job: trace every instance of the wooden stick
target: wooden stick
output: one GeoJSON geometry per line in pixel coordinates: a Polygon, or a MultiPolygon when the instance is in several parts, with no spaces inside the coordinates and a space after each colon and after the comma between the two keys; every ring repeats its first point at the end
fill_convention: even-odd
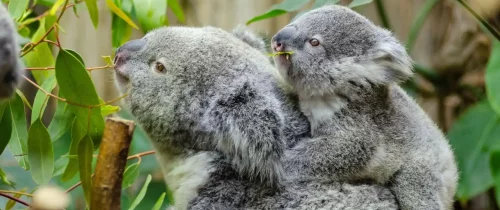
{"type": "Polygon", "coordinates": [[[90,210],[120,210],[120,201],[123,175],[127,160],[127,157],[135,126],[132,121],[115,118],[107,118],[105,128],[96,165],[94,178],[92,184],[91,201],[90,210]]]}

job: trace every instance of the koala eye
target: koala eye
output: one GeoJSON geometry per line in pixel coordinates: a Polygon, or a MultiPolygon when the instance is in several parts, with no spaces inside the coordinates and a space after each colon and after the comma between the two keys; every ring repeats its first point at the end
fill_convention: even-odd
{"type": "Polygon", "coordinates": [[[160,73],[165,73],[166,71],[165,67],[164,66],[164,65],[159,62],[156,62],[155,65],[155,70],[160,73]]]}
{"type": "Polygon", "coordinates": [[[312,38],[314,39],[309,40],[309,43],[313,46],[318,46],[320,43],[318,39],[312,38]]]}

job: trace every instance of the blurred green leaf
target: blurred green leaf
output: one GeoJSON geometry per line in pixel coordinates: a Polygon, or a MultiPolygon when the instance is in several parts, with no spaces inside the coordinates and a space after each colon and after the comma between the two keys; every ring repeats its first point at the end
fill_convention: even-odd
{"type": "Polygon", "coordinates": [[[0,180],[4,183],[12,187],[13,187],[13,183],[9,180],[8,181],[7,176],[3,169],[0,168],[0,180]]]}
{"type": "MultiPolygon", "coordinates": [[[[35,120],[42,117],[44,112],[50,96],[46,95],[43,91],[39,90],[38,89],[33,103],[33,107],[31,117],[31,123],[35,122],[35,120]]],[[[56,81],[54,73],[45,80],[41,86],[42,88],[43,89],[49,92],[53,92],[52,91],[56,86],[56,81]]]]}
{"type": "Polygon", "coordinates": [[[159,198],[153,207],[152,210],[160,210],[161,207],[163,203],[166,193],[164,192],[159,198]]]}
{"type": "Polygon", "coordinates": [[[47,7],[51,7],[57,0],[37,0],[37,4],[39,4],[47,7]]]}
{"type": "Polygon", "coordinates": [[[96,91],[89,74],[85,68],[84,65],[78,57],[72,56],[77,52],[65,50],[61,50],[57,56],[55,69],[56,73],[56,77],[62,93],[70,103],[68,103],[68,107],[76,117],[77,120],[88,129],[87,133],[89,133],[94,142],[94,146],[98,148],[104,128],[104,119],[101,114],[101,111],[99,107],[92,108],[90,112],[88,108],[82,106],[100,105],[96,91]],[[74,105],[75,103],[81,106],[74,105]]]}
{"type": "Polygon", "coordinates": [[[144,31],[147,32],[151,30],[165,25],[166,21],[167,1],[163,0],[133,0],[134,5],[135,13],[144,31]]]}
{"type": "MultiPolygon", "coordinates": [[[[74,114],[68,109],[68,107],[67,103],[61,101],[57,101],[56,111],[55,112],[53,118],[50,123],[48,127],[49,132],[53,141],[59,140],[70,127],[71,127],[73,119],[75,118],[74,114]]],[[[64,98],[60,92],[59,96],[64,98]]]]}
{"type": "Polygon", "coordinates": [[[458,120],[449,131],[448,136],[453,149],[456,156],[460,173],[459,186],[457,192],[457,198],[461,201],[465,201],[489,189],[493,184],[493,179],[491,174],[489,161],[490,157],[490,149],[500,146],[500,141],[497,140],[500,135],[500,117],[492,110],[487,101],[482,101],[468,109],[458,120]]]}
{"type": "Polygon", "coordinates": [[[167,2],[168,6],[172,11],[176,17],[181,23],[185,23],[185,20],[184,13],[178,1],[179,0],[168,0],[167,2]]]}
{"type": "Polygon", "coordinates": [[[106,3],[109,9],[115,14],[123,20],[128,24],[134,28],[137,29],[139,29],[137,25],[118,7],[113,1],[114,0],[106,0],[106,3]]]}
{"type": "Polygon", "coordinates": [[[328,4],[336,4],[340,2],[340,0],[315,0],[313,5],[312,8],[313,9],[315,9],[328,4]]]}
{"type": "Polygon", "coordinates": [[[127,23],[117,16],[118,15],[113,14],[112,17],[112,44],[113,48],[117,48],[129,40],[131,35],[132,29],[127,23]]]}
{"type": "Polygon", "coordinates": [[[152,178],[150,174],[149,173],[144,184],[137,196],[131,205],[128,210],[134,210],[140,202],[141,202],[145,195],[149,184],[152,178]]]}
{"type": "Polygon", "coordinates": [[[85,0],[86,5],[93,24],[96,29],[98,25],[98,23],[99,16],[98,11],[97,0],[85,0]]]}
{"type": "Polygon", "coordinates": [[[29,1],[30,0],[11,0],[8,5],[8,11],[11,17],[17,20],[19,18],[22,16],[28,5],[29,1]]]}
{"type": "Polygon", "coordinates": [[[9,104],[6,102],[1,102],[0,100],[0,133],[4,134],[0,136],[0,154],[1,155],[8,144],[11,137],[12,131],[12,121],[9,104]]]}
{"type": "Polygon", "coordinates": [[[133,164],[132,164],[127,167],[124,172],[122,184],[122,189],[126,189],[132,185],[137,178],[139,174],[139,167],[140,163],[138,162],[133,164]]]}
{"type": "Polygon", "coordinates": [[[495,192],[495,196],[497,204],[498,205],[500,206],[500,150],[496,150],[491,153],[490,160],[490,166],[494,180],[495,192]]]}
{"type": "Polygon", "coordinates": [[[354,0],[347,6],[350,8],[352,8],[360,6],[371,3],[374,0],[354,0]]]}
{"type": "Polygon", "coordinates": [[[119,106],[105,105],[103,106],[101,106],[101,112],[103,116],[106,116],[117,112],[120,111],[120,107],[119,106]]]}
{"type": "Polygon", "coordinates": [[[422,7],[418,13],[418,14],[411,26],[408,38],[406,44],[406,46],[408,50],[408,52],[411,52],[419,33],[422,27],[430,12],[434,6],[441,0],[426,0],[425,4],[422,7]]]}
{"type": "Polygon", "coordinates": [[[53,5],[50,10],[50,15],[55,15],[57,11],[63,4],[66,0],[57,0],[53,5]]]}
{"type": "Polygon", "coordinates": [[[500,115],[500,41],[494,39],[493,43],[492,52],[489,59],[486,69],[486,75],[485,77],[486,81],[486,85],[487,95],[492,108],[496,111],[496,113],[500,115]]]}
{"type": "Polygon", "coordinates": [[[32,109],[32,108],[29,102],[25,96],[24,93],[23,93],[18,89],[16,89],[16,92],[19,97],[21,97],[22,100],[26,106],[30,109],[32,109]]]}
{"type": "Polygon", "coordinates": [[[27,170],[30,168],[27,155],[28,151],[27,145],[28,137],[26,117],[23,101],[17,93],[12,100],[9,100],[9,106],[12,119],[12,129],[11,138],[8,144],[8,148],[15,157],[15,158],[23,169],[27,170]]]}
{"type": "Polygon", "coordinates": [[[39,185],[43,184],[47,184],[51,178],[54,171],[54,155],[53,148],[49,133],[39,118],[31,126],[29,130],[28,141],[28,156],[31,166],[31,173],[34,181],[39,185]]]}
{"type": "MultiPolygon", "coordinates": [[[[29,52],[23,57],[27,66],[30,67],[52,67],[54,64],[54,59],[51,51],[49,47],[48,43],[43,42],[38,45],[29,52]]],[[[54,71],[45,71],[35,70],[31,72],[35,79],[38,84],[42,84],[47,78],[54,74],[54,71]]],[[[40,25],[30,41],[35,43],[35,42],[39,41],[46,32],[45,24],[46,18],[43,18],[39,21],[40,25]]]]}
{"type": "Polygon", "coordinates": [[[91,140],[90,136],[86,135],[80,142],[78,146],[78,157],[80,177],[81,183],[84,193],[87,205],[88,207],[89,205],[91,193],[91,185],[92,165],[93,147],[94,149],[92,138],[91,140]]]}
{"type": "Polygon", "coordinates": [[[65,170],[65,169],[69,162],[69,157],[65,156],[61,156],[60,158],[56,160],[55,165],[54,173],[53,176],[57,176],[62,175],[65,170]]]}
{"type": "Polygon", "coordinates": [[[291,12],[295,11],[301,8],[306,5],[309,1],[310,0],[284,0],[284,1],[278,4],[272,6],[270,10],[269,10],[265,13],[252,18],[246,23],[248,25],[254,22],[262,20],[267,19],[291,12]]]}
{"type": "Polygon", "coordinates": [[[81,141],[85,136],[86,132],[85,133],[85,129],[78,120],[74,119],[72,124],[71,131],[71,143],[69,151],[69,161],[63,174],[61,178],[61,181],[65,182],[70,180],[78,173],[79,169],[79,160],[70,156],[74,156],[78,155],[78,146],[81,141]]]}

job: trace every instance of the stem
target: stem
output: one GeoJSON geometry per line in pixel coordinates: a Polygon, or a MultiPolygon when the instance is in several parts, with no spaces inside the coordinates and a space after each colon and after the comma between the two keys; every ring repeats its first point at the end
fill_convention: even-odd
{"type": "Polygon", "coordinates": [[[382,0],[375,0],[375,2],[376,8],[383,26],[388,29],[391,30],[390,22],[389,21],[386,13],[384,8],[384,4],[382,0]]]}
{"type": "MultiPolygon", "coordinates": [[[[34,67],[30,68],[25,68],[25,70],[29,71],[46,70],[53,70],[56,68],[54,67],[34,67]]],[[[98,70],[102,69],[113,68],[113,66],[109,65],[105,65],[107,66],[91,67],[85,69],[88,71],[98,70]]],[[[58,44],[56,43],[55,43],[53,44],[58,44]]]]}
{"type": "Polygon", "coordinates": [[[22,200],[9,195],[2,192],[0,192],[0,196],[7,198],[23,205],[29,207],[30,205],[26,202],[22,200]]]}
{"type": "Polygon", "coordinates": [[[28,193],[21,192],[15,191],[4,190],[0,190],[0,193],[14,194],[18,194],[23,195],[30,197],[33,197],[33,195],[28,193]]]}
{"type": "Polygon", "coordinates": [[[439,84],[441,81],[441,79],[439,75],[433,70],[425,67],[419,64],[415,64],[413,65],[415,72],[416,72],[429,81],[434,84],[439,84]]]}
{"type": "Polygon", "coordinates": [[[482,17],[471,8],[465,1],[461,0],[457,0],[460,4],[468,10],[481,24],[485,26],[488,30],[496,39],[500,41],[500,32],[498,31],[491,25],[482,17]]]}
{"type": "Polygon", "coordinates": [[[55,95],[45,90],[37,84],[25,76],[23,74],[24,79],[36,87],[47,95],[69,104],[86,108],[89,108],[89,106],[84,105],[75,103],[73,102],[68,101],[68,100],[55,95]]]}

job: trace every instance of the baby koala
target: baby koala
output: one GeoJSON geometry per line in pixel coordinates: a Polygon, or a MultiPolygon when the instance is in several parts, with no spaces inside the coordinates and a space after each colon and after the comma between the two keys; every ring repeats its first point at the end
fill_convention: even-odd
{"type": "Polygon", "coordinates": [[[272,48],[278,55],[274,57],[275,63],[281,73],[298,93],[300,108],[310,122],[313,139],[301,142],[285,154],[287,161],[293,162],[292,177],[298,180],[309,180],[314,179],[358,182],[368,180],[389,186],[397,198],[402,209],[442,210],[451,208],[457,185],[457,169],[453,154],[447,140],[439,129],[417,104],[397,85],[412,76],[412,62],[404,48],[389,31],[378,27],[364,17],[345,7],[329,5],[304,14],[277,33],[272,39],[272,48]]]}

